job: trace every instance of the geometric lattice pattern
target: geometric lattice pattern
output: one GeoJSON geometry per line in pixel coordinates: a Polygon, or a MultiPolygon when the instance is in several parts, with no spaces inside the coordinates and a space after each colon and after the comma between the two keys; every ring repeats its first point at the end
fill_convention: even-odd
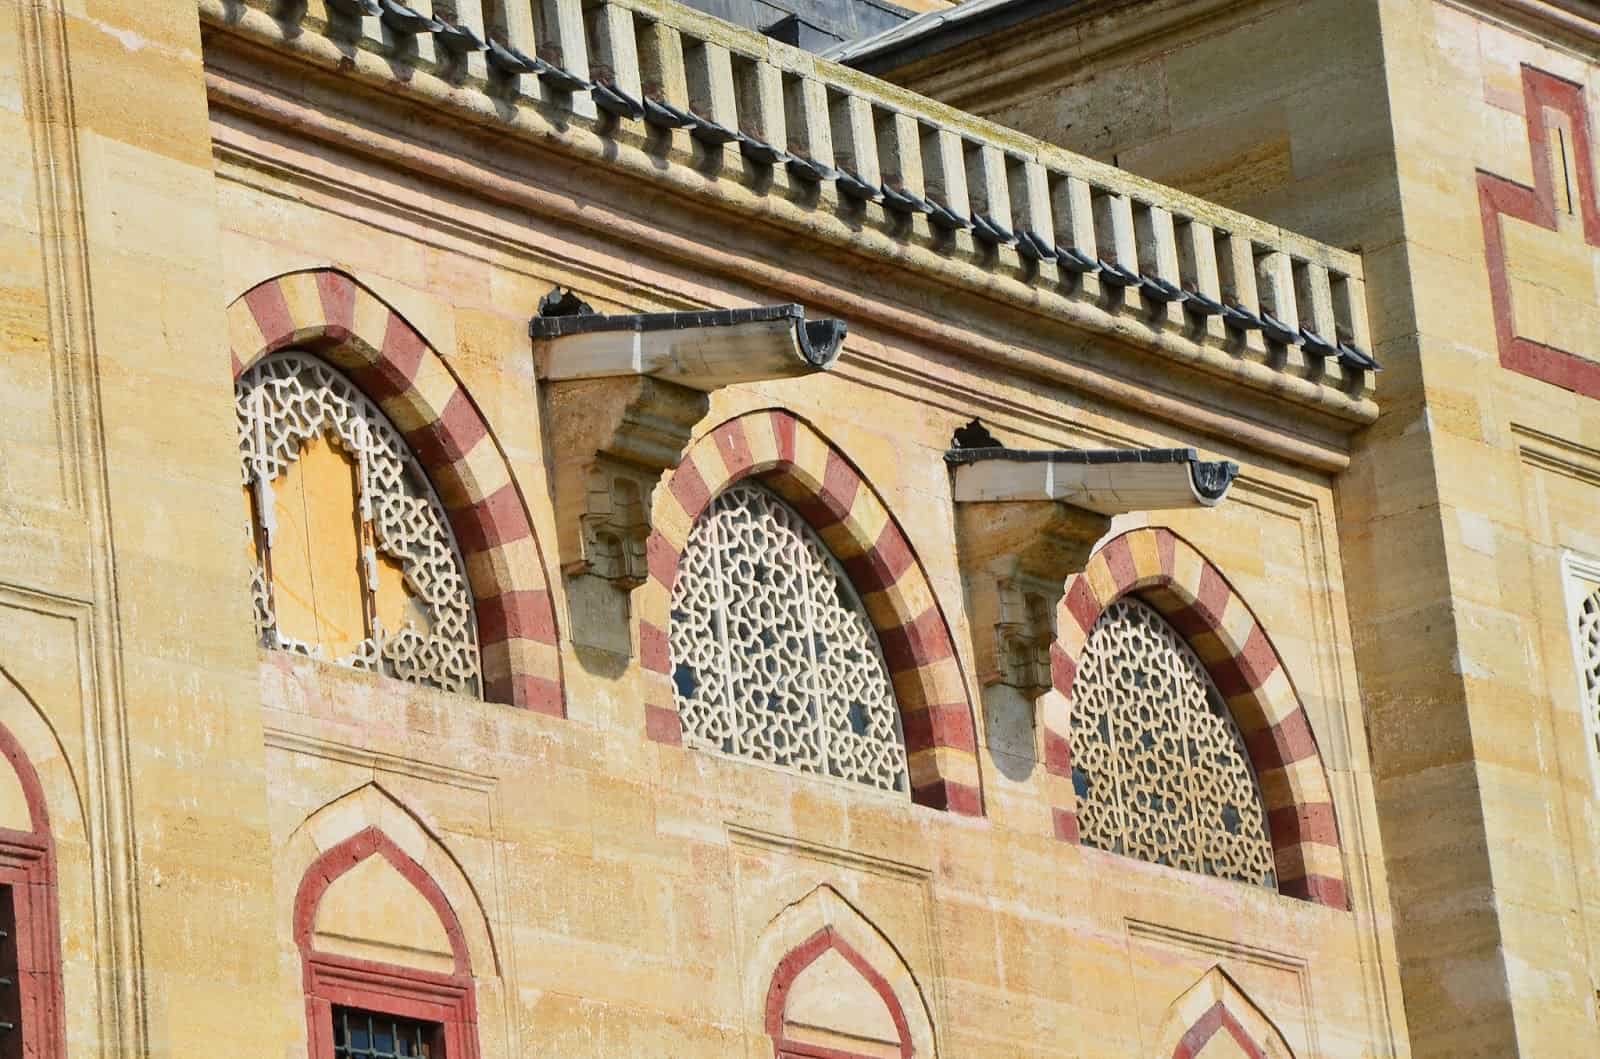
{"type": "Polygon", "coordinates": [[[798,417],[778,409],[744,413],[699,437],[653,496],[646,582],[633,593],[641,666],[645,674],[645,718],[648,737],[667,744],[682,744],[685,735],[675,692],[670,644],[672,599],[690,534],[714,498],[744,479],[756,479],[794,509],[814,531],[848,577],[874,629],[900,714],[913,802],[966,815],[982,815],[973,713],[950,633],[934,593],[904,534],[874,491],[840,452],[798,417]]]}
{"type": "Polygon", "coordinates": [[[1081,841],[1080,809],[1073,782],[1076,751],[1073,720],[1078,679],[1089,640],[1104,612],[1131,593],[1161,615],[1199,660],[1236,726],[1258,783],[1273,851],[1273,871],[1280,893],[1343,909],[1349,906],[1338,828],[1330,788],[1309,719],[1266,632],[1221,573],[1191,545],[1164,527],[1131,530],[1105,543],[1090,558],[1084,570],[1068,579],[1057,615],[1057,638],[1051,649],[1052,693],[1040,700],[1040,722],[1046,786],[1052,800],[1057,838],[1071,842],[1081,841]]]}
{"type": "Polygon", "coordinates": [[[874,631],[842,570],[804,519],[772,492],[745,481],[719,493],[698,521],[682,558],[673,597],[670,638],[675,690],[685,744],[895,791],[909,790],[899,716],[874,631]]]}
{"type": "Polygon", "coordinates": [[[1595,768],[1595,775],[1600,776],[1600,589],[1596,589],[1582,600],[1577,618],[1577,635],[1586,725],[1590,736],[1591,761],[1595,768]]]}
{"type": "Polygon", "coordinates": [[[1097,621],[1078,665],[1071,716],[1080,840],[1085,844],[1154,863],[1275,888],[1273,854],[1258,786],[1239,732],[1198,657],[1155,610],[1131,597],[1122,597],[1105,610],[1097,621]]]}
{"type": "Polygon", "coordinates": [[[334,370],[312,356],[287,351],[262,359],[236,381],[236,406],[239,419],[241,465],[245,484],[256,495],[258,562],[253,575],[257,632],[266,645],[319,657],[321,648],[286,636],[275,621],[272,561],[275,532],[273,488],[311,439],[323,438],[347,455],[356,469],[356,497],[361,551],[358,572],[362,588],[366,633],[351,653],[334,661],[409,681],[474,695],[480,694],[480,670],[472,600],[442,506],[404,442],[376,405],[334,370]],[[380,555],[400,566],[407,590],[422,612],[425,626],[409,615],[398,628],[386,629],[379,613],[377,574],[380,555]]]}
{"type": "Polygon", "coordinates": [[[313,269],[285,274],[257,284],[234,301],[228,309],[229,344],[235,380],[265,355],[292,348],[310,352],[337,370],[378,407],[403,439],[435,490],[461,555],[475,608],[483,697],[558,716],[565,715],[556,624],[541,550],[506,457],[471,398],[442,358],[403,316],[350,276],[332,269],[313,269]]]}

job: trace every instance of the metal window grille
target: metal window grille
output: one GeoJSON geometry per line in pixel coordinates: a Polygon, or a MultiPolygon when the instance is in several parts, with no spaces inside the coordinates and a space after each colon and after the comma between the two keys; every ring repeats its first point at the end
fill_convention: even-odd
{"type": "Polygon", "coordinates": [[[692,531],[682,559],[672,601],[670,642],[676,697],[688,745],[900,792],[909,790],[902,724],[875,632],[842,569],[804,518],[773,494],[753,483],[739,483],[717,496],[692,531]]]}
{"type": "Polygon", "coordinates": [[[369,635],[340,663],[420,683],[475,695],[480,693],[480,667],[473,602],[461,560],[443,508],[406,443],[381,410],[337,371],[315,357],[291,352],[270,355],[243,374],[235,385],[242,473],[254,499],[254,532],[259,560],[252,575],[257,631],[266,645],[318,657],[322,649],[284,634],[275,619],[272,577],[273,483],[295,462],[309,439],[324,437],[356,463],[362,556],[360,566],[369,635]],[[429,628],[421,629],[410,619],[399,629],[385,629],[376,611],[379,554],[402,565],[405,582],[425,612],[429,628]]]}
{"type": "Polygon", "coordinates": [[[1091,632],[1073,683],[1071,714],[1073,765],[1081,839],[1086,844],[1150,862],[1275,888],[1275,866],[1262,795],[1237,725],[1197,655],[1156,611],[1137,600],[1125,597],[1108,607],[1091,632]]]}
{"type": "Polygon", "coordinates": [[[443,1059],[443,1051],[434,1048],[434,1042],[439,1033],[439,1025],[351,1009],[335,1007],[333,1011],[334,1056],[340,1059],[443,1059]]]}

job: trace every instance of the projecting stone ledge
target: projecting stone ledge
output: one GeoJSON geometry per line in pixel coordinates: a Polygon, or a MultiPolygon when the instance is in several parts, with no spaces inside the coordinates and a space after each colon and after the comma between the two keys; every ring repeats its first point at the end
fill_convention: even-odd
{"type": "Polygon", "coordinates": [[[830,368],[838,357],[847,329],[843,321],[832,319],[808,321],[800,304],[750,308],[618,315],[580,314],[536,317],[530,321],[530,337],[544,341],[537,353],[538,375],[547,381],[645,375],[706,392],[727,385],[792,377],[830,368]]]}
{"type": "Polygon", "coordinates": [[[975,635],[975,660],[982,685],[1007,685],[1033,697],[1050,687],[1048,649],[1054,635],[1053,616],[1068,576],[1083,569],[1094,546],[1108,531],[1113,514],[1214,506],[1225,497],[1240,468],[1230,461],[1202,461],[1193,448],[1130,450],[1021,450],[1004,447],[976,421],[956,432],[955,445],[945,456],[950,466],[962,571],[975,635]],[[993,627],[994,637],[976,633],[993,627]]]}
{"type": "Polygon", "coordinates": [[[955,469],[953,498],[959,503],[1053,501],[1067,503],[1105,515],[1196,506],[1212,507],[1224,498],[1240,468],[1232,461],[1202,461],[1194,448],[1131,450],[1018,450],[997,446],[950,449],[945,458],[955,469]]]}

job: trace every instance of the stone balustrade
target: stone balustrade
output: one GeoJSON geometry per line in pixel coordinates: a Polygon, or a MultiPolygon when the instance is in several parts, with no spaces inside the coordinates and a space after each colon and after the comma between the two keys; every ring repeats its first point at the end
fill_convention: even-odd
{"type": "MultiPolygon", "coordinates": [[[[646,151],[718,182],[738,182],[740,194],[723,196],[729,210],[777,200],[765,214],[817,231],[842,218],[836,240],[913,267],[941,270],[1118,340],[1148,347],[1354,424],[1376,416],[1360,258],[982,120],[860,73],[664,0],[381,0],[311,0],[293,10],[222,0],[199,0],[213,32],[234,29],[312,54],[314,37],[333,47],[325,53],[370,80],[405,68],[412,93],[427,79],[441,103],[458,105],[475,94],[480,122],[530,110],[561,135],[586,129],[591,156],[616,158],[615,144],[646,151]]],[[[707,180],[679,182],[703,193],[707,180]]]]}

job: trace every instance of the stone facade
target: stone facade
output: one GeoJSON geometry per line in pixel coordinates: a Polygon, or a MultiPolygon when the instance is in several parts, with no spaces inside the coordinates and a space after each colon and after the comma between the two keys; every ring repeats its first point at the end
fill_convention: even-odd
{"type": "MultiPolygon", "coordinates": [[[[1599,581],[1595,368],[1594,23],[1533,2],[1089,3],[874,79],[662,0],[426,2],[0,2],[0,127],[13,163],[1,209],[0,470],[0,911],[13,917],[23,1054],[335,1056],[346,1010],[417,1019],[437,1056],[1361,1057],[1598,1055],[1595,676],[1583,604],[1599,581]],[[696,520],[733,482],[757,483],[808,523],[841,569],[894,692],[909,780],[901,793],[753,762],[686,738],[675,691],[673,588],[696,520]],[[471,595],[483,695],[461,694],[262,641],[260,585],[302,593],[312,630],[366,621],[377,641],[420,613],[392,603],[422,591],[359,515],[357,593],[333,610],[314,554],[302,581],[262,567],[271,488],[242,491],[235,380],[291,349],[335,367],[405,443],[453,538],[433,559],[471,595]],[[1137,595],[1193,648],[1258,784],[1275,866],[1268,886],[1170,868],[1079,842],[1073,687],[1095,623],[1125,595],[1137,595]],[[1047,506],[1046,518],[958,513],[946,450],[974,417],[1010,449],[1196,449],[1239,470],[1220,504],[1047,506]],[[557,287],[604,316],[681,313],[626,332],[530,337],[530,320],[557,287]],[[849,326],[836,362],[796,315],[694,312],[793,305],[849,326]],[[998,654],[1037,649],[1027,676],[1003,680],[998,654]],[[732,347],[673,329],[744,327],[732,347]],[[558,377],[550,349],[583,341],[558,377]]],[[[351,493],[338,449],[301,488],[302,507],[351,493]]]]}

